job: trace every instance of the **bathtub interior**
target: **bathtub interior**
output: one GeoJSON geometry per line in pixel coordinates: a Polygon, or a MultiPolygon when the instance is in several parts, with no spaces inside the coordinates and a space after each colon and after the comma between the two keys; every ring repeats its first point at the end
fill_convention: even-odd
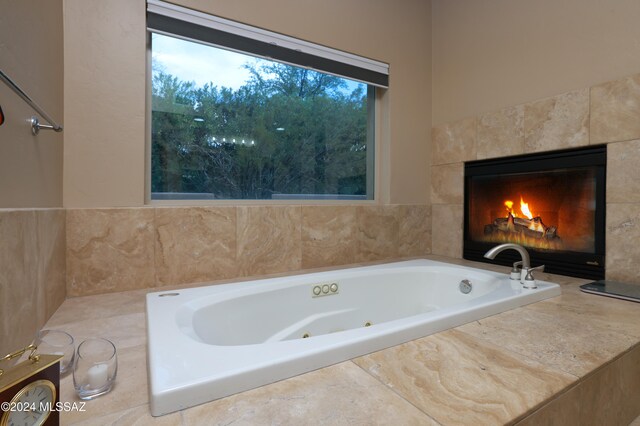
{"type": "Polygon", "coordinates": [[[494,275],[469,270],[462,273],[460,268],[441,267],[423,268],[410,268],[406,270],[384,269],[365,275],[344,273],[333,277],[328,276],[322,281],[295,280],[285,284],[279,283],[242,294],[232,292],[227,298],[223,293],[214,299],[201,299],[182,304],[178,313],[179,320],[192,337],[203,343],[222,346],[249,345],[312,337],[365,327],[422,314],[480,297],[498,288],[501,281],[494,275]],[[337,288],[337,292],[319,296],[313,293],[313,288],[333,285],[337,288]],[[467,294],[460,292],[458,285],[462,279],[469,279],[473,284],[473,290],[467,294]]]}

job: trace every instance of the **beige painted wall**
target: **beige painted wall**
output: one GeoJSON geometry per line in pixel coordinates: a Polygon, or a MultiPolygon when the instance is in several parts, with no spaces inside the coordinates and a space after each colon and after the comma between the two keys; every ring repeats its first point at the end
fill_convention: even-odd
{"type": "Polygon", "coordinates": [[[482,0],[433,0],[433,124],[440,124],[585,87],[640,72],[640,2],[636,0],[482,0]]]}
{"type": "Polygon", "coordinates": [[[144,203],[145,155],[145,2],[141,0],[64,0],[65,115],[67,119],[65,134],[64,167],[64,207],[125,206],[138,206],[144,203]]]}
{"type": "MultiPolygon", "coordinates": [[[[145,29],[144,0],[64,0],[65,50],[65,114],[68,118],[65,143],[64,207],[141,206],[144,202],[145,126],[145,29]]],[[[200,0],[181,0],[183,5],[253,25],[390,63],[390,89],[385,96],[387,127],[382,133],[387,135],[386,182],[377,182],[388,190],[383,202],[400,203],[427,203],[429,196],[429,156],[431,104],[431,27],[430,2],[421,0],[390,2],[386,0],[331,0],[319,2],[292,0],[249,0],[240,2],[200,0]]]]}
{"type": "MultiPolygon", "coordinates": [[[[62,0],[41,1],[37,0],[24,0],[20,1],[0,0],[0,68],[12,79],[56,121],[63,123],[63,54],[62,0]]],[[[63,134],[43,130],[37,137],[31,134],[29,118],[36,113],[20,98],[4,84],[0,82],[0,102],[7,121],[0,127],[0,208],[45,207],[62,207],[62,170],[63,134]]]]}

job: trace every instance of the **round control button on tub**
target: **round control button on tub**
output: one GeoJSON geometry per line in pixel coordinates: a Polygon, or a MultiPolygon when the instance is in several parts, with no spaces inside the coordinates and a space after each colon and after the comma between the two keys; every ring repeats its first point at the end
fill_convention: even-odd
{"type": "Polygon", "coordinates": [[[313,289],[313,294],[317,296],[320,295],[321,291],[321,290],[320,286],[315,286],[313,289]]]}
{"type": "Polygon", "coordinates": [[[322,292],[323,294],[327,294],[329,291],[329,285],[326,284],[322,286],[322,292]]]}
{"type": "Polygon", "coordinates": [[[338,289],[338,285],[336,283],[332,283],[330,286],[330,291],[336,293],[338,289]]]}

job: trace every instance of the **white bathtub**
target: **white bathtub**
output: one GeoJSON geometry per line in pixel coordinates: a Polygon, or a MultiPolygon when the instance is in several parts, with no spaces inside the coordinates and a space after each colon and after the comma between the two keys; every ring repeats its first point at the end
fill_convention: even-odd
{"type": "Polygon", "coordinates": [[[427,260],[415,260],[403,262],[301,275],[147,294],[148,359],[151,413],[158,416],[273,382],[437,332],[560,294],[559,285],[538,281],[538,289],[526,290],[503,274],[427,260]],[[464,295],[458,286],[463,279],[472,282],[472,291],[464,295]]]}

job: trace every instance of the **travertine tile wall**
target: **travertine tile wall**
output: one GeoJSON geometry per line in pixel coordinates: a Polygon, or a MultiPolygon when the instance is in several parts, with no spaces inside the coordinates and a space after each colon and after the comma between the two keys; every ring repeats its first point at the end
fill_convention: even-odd
{"type": "Polygon", "coordinates": [[[19,210],[0,210],[0,357],[31,343],[37,331],[59,307],[66,297],[65,249],[65,211],[61,209],[42,209],[32,210],[23,209],[19,210]]]}
{"type": "Polygon", "coordinates": [[[640,74],[591,87],[469,118],[437,126],[432,129],[432,253],[457,258],[462,256],[463,198],[463,162],[468,161],[599,144],[608,144],[607,170],[606,249],[606,277],[640,284],[640,274],[637,267],[640,263],[640,245],[636,244],[640,238],[640,74]]]}
{"type": "Polygon", "coordinates": [[[431,226],[431,207],[424,205],[362,206],[271,206],[120,208],[108,209],[67,209],[67,295],[76,296],[261,275],[319,267],[343,265],[378,260],[389,260],[430,254],[431,226]]]}

